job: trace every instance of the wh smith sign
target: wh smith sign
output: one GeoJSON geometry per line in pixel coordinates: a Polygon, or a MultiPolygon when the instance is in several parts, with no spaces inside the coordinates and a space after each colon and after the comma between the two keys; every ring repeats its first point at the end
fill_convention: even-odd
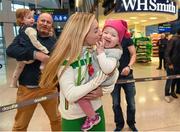
{"type": "Polygon", "coordinates": [[[141,11],[146,12],[161,12],[173,14],[176,14],[176,3],[171,0],[117,0],[117,2],[115,12],[143,12],[141,11]]]}

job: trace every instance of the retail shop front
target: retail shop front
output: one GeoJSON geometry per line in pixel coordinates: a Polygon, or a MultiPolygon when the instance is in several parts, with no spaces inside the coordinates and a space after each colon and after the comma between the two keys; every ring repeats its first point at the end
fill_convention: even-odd
{"type": "Polygon", "coordinates": [[[145,37],[146,33],[146,27],[152,25],[164,23],[176,20],[178,17],[178,8],[176,4],[177,3],[170,0],[130,0],[117,0],[116,6],[114,12],[107,15],[108,16],[101,15],[102,10],[99,10],[100,13],[99,18],[100,26],[102,27],[106,19],[111,19],[109,18],[116,19],[123,19],[127,21],[129,28],[130,29],[134,31],[134,37],[137,38],[135,42],[136,42],[136,46],[137,52],[141,55],[137,61],[143,62],[147,62],[151,60],[152,50],[154,48],[151,40],[150,39],[145,37]],[[144,55],[144,57],[141,56],[144,55]]]}
{"type": "Polygon", "coordinates": [[[119,19],[123,19],[127,21],[129,26],[129,28],[134,28],[135,34],[136,38],[137,37],[141,34],[138,33],[140,33],[145,35],[145,27],[151,25],[163,23],[173,21],[177,19],[178,15],[178,8],[176,4],[177,3],[170,0],[126,0],[117,0],[115,11],[106,16],[102,15],[102,10],[100,10],[99,20],[100,24],[100,26],[103,26],[104,20],[108,19],[109,18],[119,19]]]}

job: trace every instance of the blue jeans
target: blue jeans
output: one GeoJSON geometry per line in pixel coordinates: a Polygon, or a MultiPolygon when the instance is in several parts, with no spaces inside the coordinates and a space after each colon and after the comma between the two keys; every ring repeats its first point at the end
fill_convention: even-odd
{"type": "MultiPolygon", "coordinates": [[[[116,84],[114,89],[111,95],[112,95],[113,105],[114,116],[114,120],[116,124],[116,128],[122,128],[124,125],[124,121],[122,109],[120,104],[121,102],[121,88],[125,89],[124,90],[127,104],[127,124],[130,125],[134,125],[135,121],[135,93],[136,95],[135,84],[133,83],[129,83],[125,84],[116,84]]],[[[132,79],[133,79],[133,75],[131,74],[126,77],[122,79],[132,79]]],[[[123,78],[119,78],[121,79],[123,78]]]]}
{"type": "MultiPolygon", "coordinates": [[[[165,89],[165,96],[170,96],[170,92],[172,81],[172,79],[168,79],[166,80],[165,89]]],[[[174,74],[172,70],[168,68],[170,67],[167,66],[166,70],[167,76],[172,75],[174,74]]]]}
{"type": "MultiPolygon", "coordinates": [[[[176,93],[180,94],[180,78],[176,79],[175,78],[175,82],[177,83],[176,87],[177,85],[176,92],[176,93]]],[[[180,74],[180,67],[178,66],[174,66],[174,73],[175,75],[180,74]]]]}

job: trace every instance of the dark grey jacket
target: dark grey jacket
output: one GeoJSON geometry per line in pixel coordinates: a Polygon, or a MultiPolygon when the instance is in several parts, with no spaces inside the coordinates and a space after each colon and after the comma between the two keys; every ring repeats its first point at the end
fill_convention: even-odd
{"type": "Polygon", "coordinates": [[[171,40],[170,39],[167,45],[166,51],[165,54],[165,58],[167,65],[169,65],[173,64],[174,67],[179,67],[180,70],[180,35],[178,35],[174,36],[171,40]]]}

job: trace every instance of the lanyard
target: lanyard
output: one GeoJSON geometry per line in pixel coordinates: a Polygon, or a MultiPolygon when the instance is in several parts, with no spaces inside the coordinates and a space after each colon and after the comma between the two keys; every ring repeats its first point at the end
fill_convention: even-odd
{"type": "MultiPolygon", "coordinates": [[[[83,60],[86,66],[86,70],[82,76],[82,69],[81,58],[79,55],[78,60],[78,75],[76,84],[77,86],[81,85],[82,81],[84,80],[86,75],[88,71],[88,66],[90,63],[90,58],[89,51],[85,50],[87,51],[86,56],[86,60],[85,61],[83,60]]],[[[65,109],[68,110],[69,104],[67,100],[65,98],[65,109]]]]}
{"type": "Polygon", "coordinates": [[[84,73],[83,75],[82,72],[82,67],[80,57],[78,57],[78,72],[77,83],[76,81],[77,86],[79,86],[83,80],[84,80],[88,70],[88,66],[90,63],[89,51],[87,51],[86,56],[86,60],[83,62],[86,64],[86,68],[87,68],[85,72],[84,73]],[[86,62],[85,63],[85,61],[86,61],[86,62]]]}

